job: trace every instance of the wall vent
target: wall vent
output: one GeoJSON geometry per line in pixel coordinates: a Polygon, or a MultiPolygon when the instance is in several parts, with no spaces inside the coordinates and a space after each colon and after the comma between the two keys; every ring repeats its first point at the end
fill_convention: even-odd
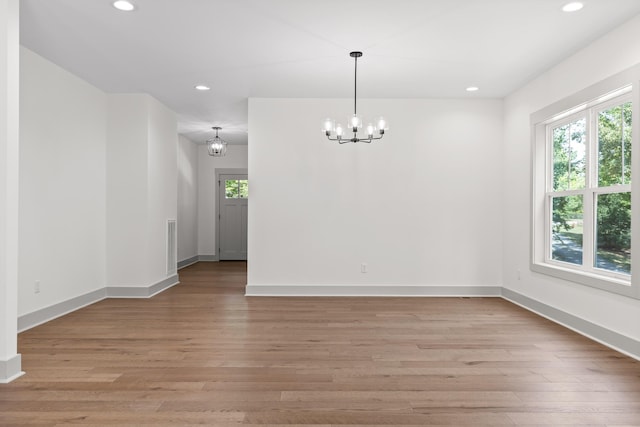
{"type": "Polygon", "coordinates": [[[176,220],[168,220],[167,225],[167,276],[171,276],[177,274],[177,231],[176,220]]]}

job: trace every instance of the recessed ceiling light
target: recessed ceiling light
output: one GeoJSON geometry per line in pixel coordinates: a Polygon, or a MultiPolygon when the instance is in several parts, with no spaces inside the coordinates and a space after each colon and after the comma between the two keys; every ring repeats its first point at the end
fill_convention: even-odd
{"type": "Polygon", "coordinates": [[[561,9],[565,12],[573,12],[581,10],[584,6],[583,3],[579,2],[573,2],[565,4],[561,9]]]}
{"type": "Polygon", "coordinates": [[[206,91],[210,90],[210,87],[205,85],[198,85],[194,86],[195,89],[201,91],[206,91]]]}
{"type": "Polygon", "coordinates": [[[112,3],[115,8],[122,11],[133,11],[135,8],[134,4],[128,1],[124,0],[117,0],[112,3]]]}
{"type": "Polygon", "coordinates": [[[466,91],[470,92],[474,92],[479,90],[479,88],[475,86],[471,86],[466,88],[466,91]]]}

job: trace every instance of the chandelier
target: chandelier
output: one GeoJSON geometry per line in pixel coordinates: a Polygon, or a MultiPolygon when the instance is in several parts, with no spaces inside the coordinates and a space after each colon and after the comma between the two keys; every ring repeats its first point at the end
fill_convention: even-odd
{"type": "Polygon", "coordinates": [[[219,157],[225,156],[227,148],[227,143],[218,136],[218,131],[223,128],[217,126],[212,128],[216,133],[215,137],[206,141],[208,148],[208,152],[210,156],[214,156],[219,157]]]}
{"type": "Polygon", "coordinates": [[[374,140],[382,139],[388,127],[386,120],[381,117],[378,119],[376,125],[369,123],[366,128],[366,137],[358,138],[357,133],[362,130],[363,120],[357,113],[357,60],[364,54],[359,51],[350,52],[350,57],[354,58],[355,65],[354,84],[354,114],[348,120],[348,124],[353,134],[351,138],[345,137],[345,128],[340,124],[335,124],[335,121],[330,118],[326,119],[323,123],[323,130],[328,139],[332,141],[336,141],[340,144],[351,142],[355,143],[360,142],[370,143],[374,140]]]}

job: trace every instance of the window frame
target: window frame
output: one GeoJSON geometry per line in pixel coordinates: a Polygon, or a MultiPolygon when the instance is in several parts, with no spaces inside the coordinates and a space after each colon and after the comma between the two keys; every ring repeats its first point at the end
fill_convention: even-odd
{"type": "Polygon", "coordinates": [[[224,182],[224,189],[225,199],[231,200],[240,199],[248,199],[248,179],[225,179],[224,182]],[[235,182],[236,192],[237,190],[237,196],[235,197],[229,197],[227,191],[227,183],[230,182],[235,182]],[[241,182],[245,182],[247,186],[246,197],[242,195],[243,193],[241,189],[241,182]]]}
{"type": "Polygon", "coordinates": [[[532,271],[627,296],[640,299],[640,286],[637,279],[640,275],[640,256],[637,249],[631,260],[631,275],[605,270],[593,266],[594,253],[595,240],[594,231],[597,197],[601,194],[617,193],[630,191],[632,201],[631,248],[640,248],[640,201],[640,185],[624,184],[598,187],[597,165],[598,153],[597,119],[599,112],[626,102],[632,102],[632,122],[636,129],[632,129],[632,149],[631,160],[632,176],[640,180],[640,90],[640,64],[633,67],[540,110],[531,115],[532,151],[531,196],[531,250],[530,267],[532,271]],[[555,128],[574,121],[582,116],[587,120],[585,132],[587,139],[585,157],[586,164],[584,188],[553,191],[553,151],[549,137],[555,128]],[[583,195],[583,263],[579,266],[551,258],[552,198],[567,195],[583,195]]]}

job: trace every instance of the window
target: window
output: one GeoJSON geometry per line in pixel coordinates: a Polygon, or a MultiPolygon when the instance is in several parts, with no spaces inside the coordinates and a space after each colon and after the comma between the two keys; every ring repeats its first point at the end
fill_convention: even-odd
{"type": "Polygon", "coordinates": [[[236,179],[230,180],[225,180],[225,198],[229,199],[242,198],[248,198],[248,180],[236,179]]]}
{"type": "Polygon", "coordinates": [[[632,161],[634,146],[633,118],[638,117],[632,85],[609,87],[602,83],[602,92],[596,93],[597,87],[589,88],[585,91],[533,115],[532,120],[534,135],[532,246],[532,270],[630,296],[640,297],[638,285],[632,286],[632,166],[637,170],[632,161]]]}
{"type": "Polygon", "coordinates": [[[631,102],[627,94],[602,104],[598,104],[567,118],[547,123],[547,147],[550,157],[547,169],[549,173],[546,205],[547,215],[546,233],[549,243],[547,261],[561,263],[569,267],[628,280],[631,270],[631,113],[631,102]]]}

